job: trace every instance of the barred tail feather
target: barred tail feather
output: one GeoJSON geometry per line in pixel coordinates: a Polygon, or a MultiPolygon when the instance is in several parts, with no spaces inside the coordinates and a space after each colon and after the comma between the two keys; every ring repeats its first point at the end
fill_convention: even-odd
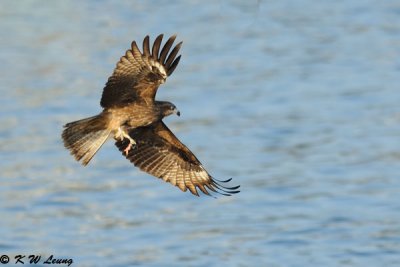
{"type": "Polygon", "coordinates": [[[87,165],[96,153],[105,142],[111,133],[111,130],[108,129],[108,118],[102,113],[99,115],[77,121],[69,123],[64,126],[65,128],[62,134],[62,137],[65,147],[70,150],[71,154],[74,156],[77,161],[81,161],[82,165],[87,165]]]}

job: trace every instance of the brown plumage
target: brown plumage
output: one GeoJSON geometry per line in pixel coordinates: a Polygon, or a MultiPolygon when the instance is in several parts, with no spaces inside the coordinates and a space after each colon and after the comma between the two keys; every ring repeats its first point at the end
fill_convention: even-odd
{"type": "Polygon", "coordinates": [[[62,136],[65,146],[77,160],[86,166],[110,135],[116,140],[116,145],[131,162],[142,170],[150,174],[179,187],[183,191],[189,189],[191,193],[198,196],[198,189],[208,195],[211,190],[226,195],[237,193],[239,186],[231,187],[226,187],[221,184],[231,180],[219,181],[211,177],[203,167],[201,163],[187,147],[181,143],[162,121],[164,117],[174,114],[181,115],[173,103],[162,101],[156,101],[155,97],[158,87],[172,74],[179,62],[181,56],[176,57],[183,42],[179,42],[171,51],[176,36],[174,35],[169,38],[160,51],[163,35],[159,35],[154,41],[151,51],[149,36],[145,37],[143,43],[143,52],[140,51],[135,41],[125,55],[121,57],[112,75],[108,80],[104,89],[100,103],[104,110],[99,115],[66,124],[62,136]]]}
{"type": "MultiPolygon", "coordinates": [[[[208,190],[226,195],[230,195],[238,192],[239,186],[231,187],[226,187],[221,184],[231,180],[219,181],[209,175],[200,162],[190,150],[184,144],[183,145],[161,120],[146,127],[142,127],[130,130],[129,135],[137,141],[136,145],[126,156],[133,164],[141,169],[141,170],[172,184],[178,187],[183,191],[189,189],[192,194],[199,196],[197,189],[199,189],[205,194],[209,195],[208,190]]],[[[122,152],[128,143],[127,139],[122,141],[118,140],[116,145],[122,152]]]]}
{"type": "Polygon", "coordinates": [[[180,56],[176,57],[182,43],[177,44],[171,52],[169,51],[176,37],[175,35],[169,38],[159,55],[158,51],[161,47],[162,35],[158,36],[153,45],[152,53],[149,52],[149,38],[147,35],[143,43],[144,47],[144,54],[140,52],[135,41],[132,44],[131,49],[127,51],[125,55],[121,57],[112,75],[108,80],[104,89],[100,104],[105,109],[98,115],[90,118],[77,121],[66,124],[62,136],[65,147],[69,149],[74,157],[79,161],[81,160],[83,165],[87,165],[95,154],[104,143],[109,136],[113,135],[115,139],[122,139],[126,138],[130,141],[130,145],[126,148],[126,154],[135,143],[135,140],[131,139],[128,134],[128,129],[149,125],[154,122],[160,120],[164,117],[175,113],[179,115],[179,112],[173,104],[165,101],[155,101],[154,97],[158,88],[174,70],[179,62],[180,56]]]}

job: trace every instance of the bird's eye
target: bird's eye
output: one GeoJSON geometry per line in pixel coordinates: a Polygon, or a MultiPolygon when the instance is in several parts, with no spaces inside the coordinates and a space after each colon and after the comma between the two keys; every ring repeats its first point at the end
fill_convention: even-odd
{"type": "Polygon", "coordinates": [[[173,106],[171,106],[170,109],[173,110],[176,108],[173,106]]]}

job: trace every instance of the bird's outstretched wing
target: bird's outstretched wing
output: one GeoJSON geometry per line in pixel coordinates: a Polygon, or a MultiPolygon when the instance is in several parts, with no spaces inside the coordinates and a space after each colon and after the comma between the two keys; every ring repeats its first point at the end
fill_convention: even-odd
{"type": "Polygon", "coordinates": [[[151,50],[149,36],[145,37],[143,43],[143,52],[140,51],[135,41],[132,42],[131,49],[127,51],[117,64],[112,75],[108,80],[104,89],[100,103],[103,108],[116,107],[120,107],[130,103],[141,99],[147,102],[153,101],[157,90],[160,84],[164,83],[167,77],[172,74],[179,62],[181,56],[176,57],[183,42],[179,43],[169,52],[176,38],[176,35],[171,36],[160,51],[163,35],[161,34],[155,40],[151,50]]]}
{"type": "MultiPolygon", "coordinates": [[[[128,155],[123,154],[136,166],[140,168],[141,170],[172,184],[178,187],[183,191],[189,189],[192,194],[199,196],[197,189],[199,189],[205,194],[210,195],[208,190],[228,196],[239,192],[239,186],[227,187],[221,184],[226,183],[232,180],[219,181],[209,175],[200,162],[188,148],[178,140],[176,136],[172,133],[162,121],[160,121],[146,127],[142,127],[130,130],[129,134],[136,142],[136,146],[129,151],[128,155]]],[[[122,141],[117,141],[116,145],[122,153],[129,142],[126,138],[122,141]]]]}

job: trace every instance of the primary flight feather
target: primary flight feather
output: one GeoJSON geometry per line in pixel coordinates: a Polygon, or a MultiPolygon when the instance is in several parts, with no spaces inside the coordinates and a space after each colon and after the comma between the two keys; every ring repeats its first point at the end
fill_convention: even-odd
{"type": "Polygon", "coordinates": [[[103,108],[102,112],[98,115],[66,124],[62,136],[65,147],[70,150],[71,154],[84,165],[87,165],[106,140],[111,136],[116,140],[116,147],[136,166],[148,173],[178,187],[183,191],[189,190],[192,194],[199,196],[198,190],[208,195],[210,190],[224,195],[230,195],[239,192],[239,186],[229,187],[222,184],[231,180],[220,181],[210,176],[200,162],[188,148],[178,140],[162,121],[163,118],[172,114],[181,115],[174,104],[164,101],[156,101],[155,97],[158,87],[165,82],[166,78],[171,75],[179,63],[181,56],[177,56],[183,42],[180,42],[171,49],[176,38],[175,34],[169,38],[161,49],[163,35],[161,34],[155,40],[151,48],[149,35],[144,38],[142,53],[134,40],[131,47],[119,61],[112,75],[108,80],[104,89],[100,103],[103,108]]]}

